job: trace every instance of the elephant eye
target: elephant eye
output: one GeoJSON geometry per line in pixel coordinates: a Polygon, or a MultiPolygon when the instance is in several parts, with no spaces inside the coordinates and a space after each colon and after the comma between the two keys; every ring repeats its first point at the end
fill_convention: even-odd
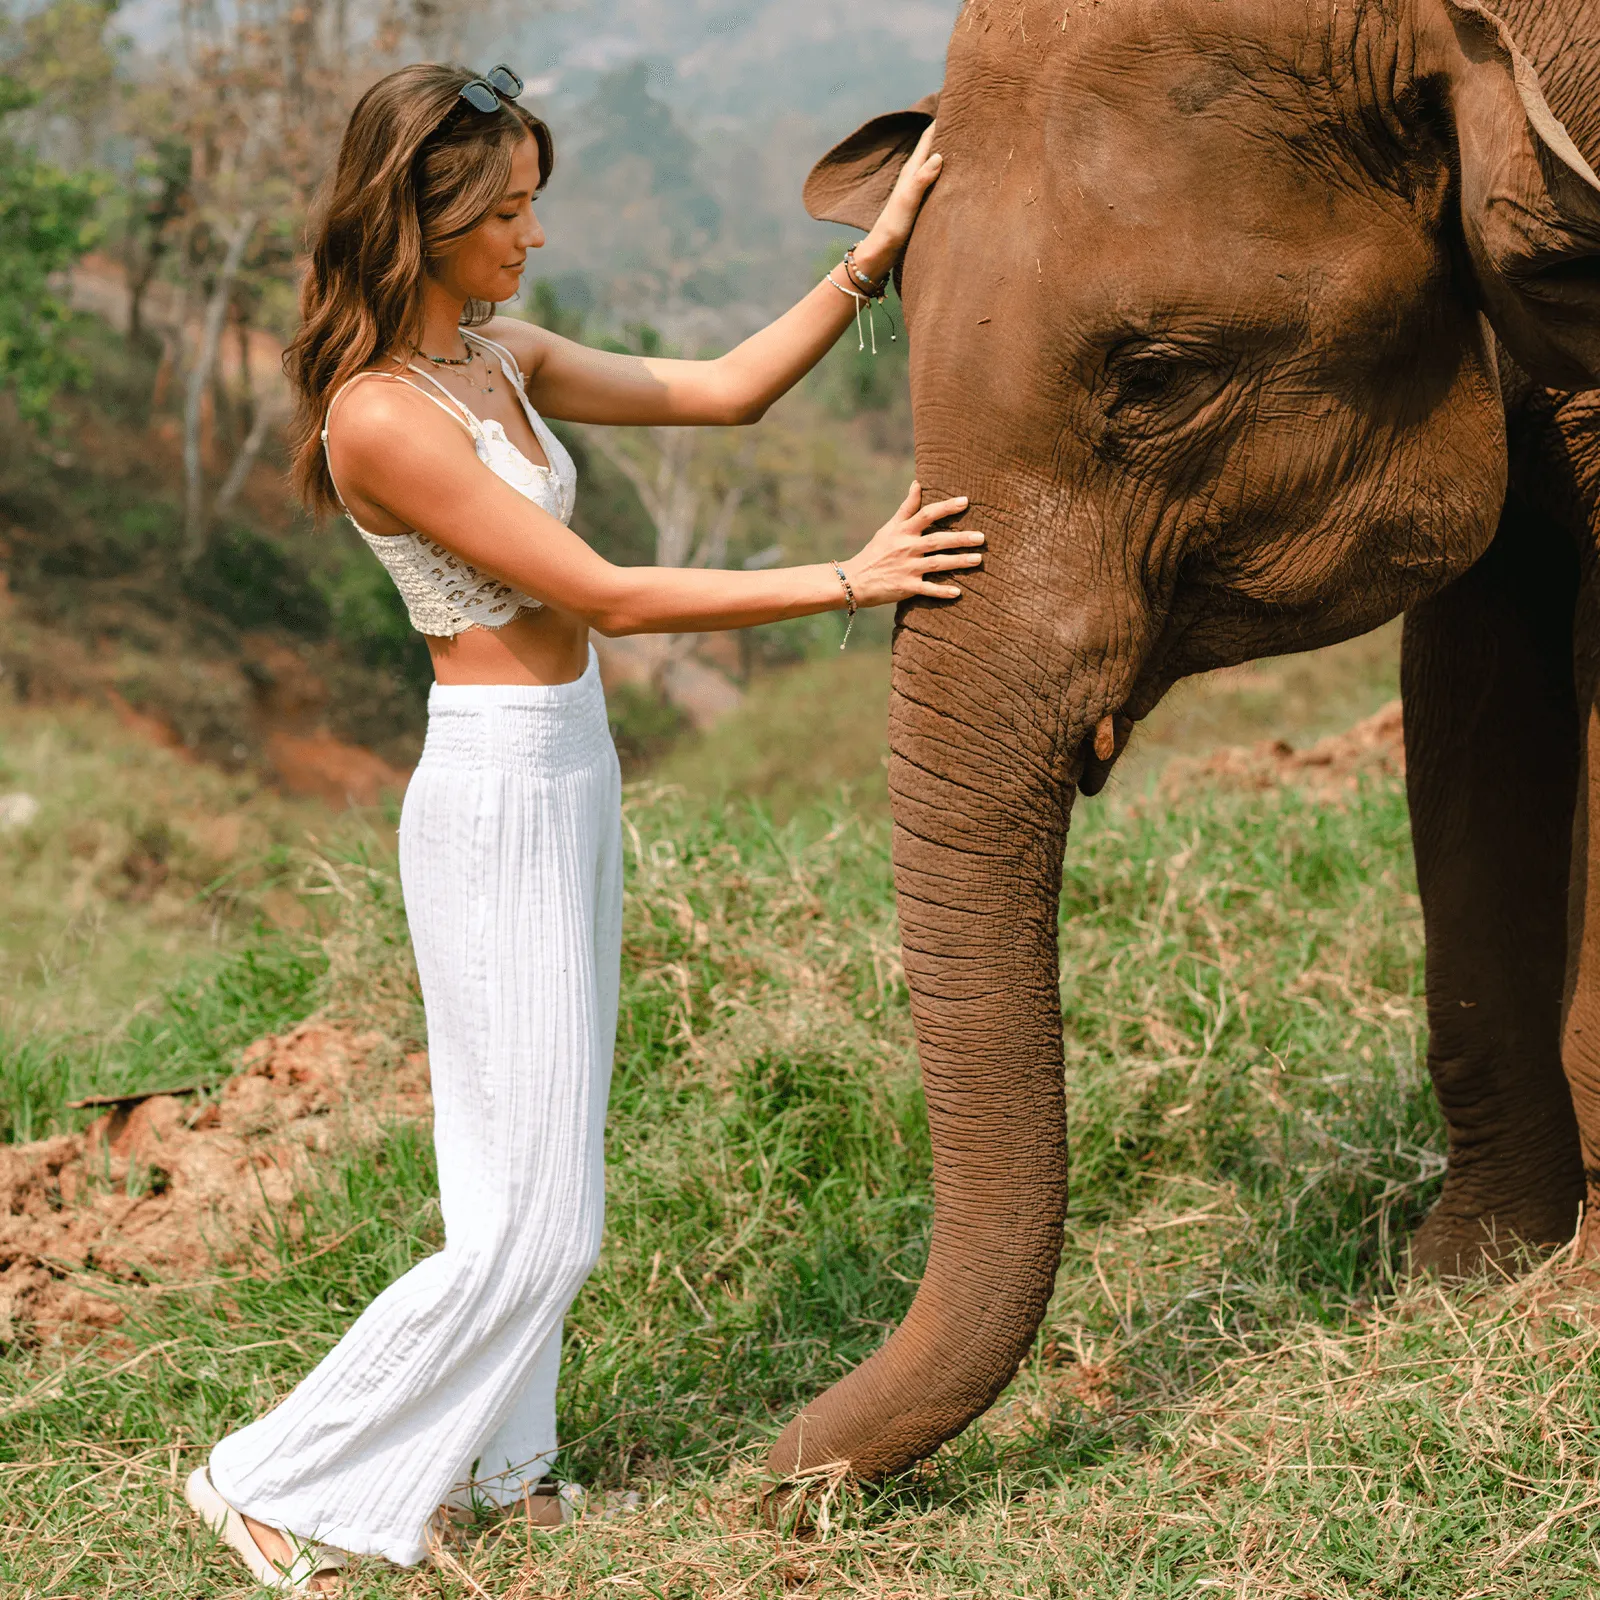
{"type": "Polygon", "coordinates": [[[1170,358],[1151,355],[1124,362],[1115,379],[1116,387],[1112,402],[1113,409],[1156,401],[1177,385],[1183,375],[1181,364],[1170,358]]]}
{"type": "Polygon", "coordinates": [[[1190,418],[1221,390],[1231,373],[1231,364],[1220,361],[1215,352],[1170,344],[1129,341],[1111,351],[1105,363],[1106,395],[1104,406],[1108,421],[1121,427],[1171,428],[1190,418]]]}

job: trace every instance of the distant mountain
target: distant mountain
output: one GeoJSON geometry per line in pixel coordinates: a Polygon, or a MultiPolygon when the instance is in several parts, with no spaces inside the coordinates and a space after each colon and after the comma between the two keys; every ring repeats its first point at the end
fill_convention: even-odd
{"type": "Polygon", "coordinates": [[[912,103],[940,83],[945,48],[959,8],[958,0],[895,0],[870,8],[855,0],[573,0],[474,45],[474,58],[510,60],[529,82],[529,99],[553,124],[560,152],[554,181],[541,209],[551,239],[535,270],[556,282],[563,300],[611,322],[650,320],[686,350],[730,344],[799,292],[842,230],[810,222],[799,199],[806,170],[826,148],[870,116],[912,103]]]}

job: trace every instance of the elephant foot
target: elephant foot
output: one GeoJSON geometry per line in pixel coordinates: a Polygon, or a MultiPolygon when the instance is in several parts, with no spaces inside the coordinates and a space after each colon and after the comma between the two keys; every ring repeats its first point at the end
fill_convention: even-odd
{"type": "MultiPolygon", "coordinates": [[[[1413,1236],[1408,1249],[1408,1270],[1412,1277],[1428,1276],[1450,1283],[1483,1276],[1509,1277],[1527,1270],[1538,1258],[1570,1240],[1577,1221],[1577,1207],[1517,1206],[1468,1213],[1447,1204],[1448,1195],[1440,1199],[1413,1236]]],[[[1600,1254],[1600,1234],[1597,1230],[1595,1254],[1600,1254]]]]}

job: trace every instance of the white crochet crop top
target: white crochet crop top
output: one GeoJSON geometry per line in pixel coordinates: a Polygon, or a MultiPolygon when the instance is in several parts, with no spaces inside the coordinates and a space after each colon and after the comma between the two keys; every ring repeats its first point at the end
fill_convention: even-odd
{"type": "MultiPolygon", "coordinates": [[[[476,626],[498,628],[522,612],[540,609],[543,603],[483,572],[420,532],[378,536],[361,527],[346,505],[345,514],[389,572],[404,601],[412,627],[429,636],[452,637],[476,626]]],[[[367,376],[382,376],[414,388],[467,428],[479,459],[504,482],[565,524],[570,522],[576,496],[576,469],[571,456],[527,400],[521,373],[511,353],[497,343],[463,328],[464,337],[495,353],[550,464],[547,468],[533,463],[511,442],[498,420],[481,420],[430,374],[411,362],[406,367],[438,391],[442,399],[400,374],[359,373],[332,397],[321,435],[326,453],[333,408],[349,385],[367,376]]]]}

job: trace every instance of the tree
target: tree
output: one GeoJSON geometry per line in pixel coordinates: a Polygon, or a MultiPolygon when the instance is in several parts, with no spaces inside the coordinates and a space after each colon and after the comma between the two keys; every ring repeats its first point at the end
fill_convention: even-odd
{"type": "MultiPolygon", "coordinates": [[[[631,482],[655,530],[655,566],[720,568],[726,564],[735,519],[748,488],[754,456],[748,440],[736,440],[722,431],[675,427],[584,429],[585,440],[631,482]]],[[[655,357],[666,352],[658,330],[642,322],[626,329],[627,339],[604,338],[601,345],[619,352],[655,357]]],[[[541,325],[577,337],[582,323],[562,327],[565,316],[553,291],[543,281],[536,287],[532,312],[541,325]]]]}
{"type": "Polygon", "coordinates": [[[188,208],[192,170],[192,152],[186,142],[168,137],[156,139],[151,150],[137,158],[128,194],[128,211],[124,231],[124,260],[128,284],[128,332],[132,341],[142,344],[147,337],[144,314],[146,297],[172,247],[176,231],[188,208]]]}
{"type": "Polygon", "coordinates": [[[28,11],[4,29],[7,70],[28,89],[31,107],[19,121],[23,126],[21,141],[38,155],[74,171],[96,165],[118,132],[123,88],[119,73],[120,48],[107,37],[119,0],[50,0],[49,4],[28,11]]]}
{"type": "Polygon", "coordinates": [[[697,146],[677,123],[669,107],[650,93],[648,66],[641,60],[604,75],[582,113],[583,122],[594,130],[577,157],[584,176],[594,180],[620,168],[640,167],[647,176],[648,193],[662,201],[674,248],[680,254],[717,236],[722,209],[696,173],[697,146]]]}
{"type": "MultiPolygon", "coordinates": [[[[259,387],[249,359],[252,326],[286,339],[292,331],[304,221],[315,189],[333,161],[350,107],[375,76],[414,53],[449,54],[467,21],[482,22],[483,11],[464,0],[229,0],[179,0],[176,46],[129,98],[128,125],[141,149],[127,212],[130,326],[143,327],[145,295],[160,276],[175,280],[177,311],[167,335],[168,368],[180,384],[185,492],[184,562],[196,565],[286,409],[281,381],[267,373],[259,387]],[[224,359],[230,327],[239,355],[230,372],[224,359]]],[[[87,5],[95,0],[53,0],[56,5],[87,5]]]]}
{"type": "MultiPolygon", "coordinates": [[[[69,313],[51,289],[51,278],[80,257],[92,238],[90,224],[98,188],[91,177],[64,173],[34,158],[6,136],[0,134],[0,383],[14,395],[22,415],[37,425],[48,423],[51,400],[71,368],[62,340],[69,313]]],[[[0,117],[34,104],[37,97],[13,78],[0,75],[0,117]]]]}
{"type": "Polygon", "coordinates": [[[562,153],[545,207],[553,225],[550,261],[558,278],[582,271],[593,279],[597,265],[606,269],[606,310],[617,319],[647,311],[652,315],[683,297],[686,281],[697,276],[723,226],[722,209],[700,174],[698,148],[666,102],[651,93],[646,65],[637,62],[606,74],[571,120],[580,138],[562,153]]]}

